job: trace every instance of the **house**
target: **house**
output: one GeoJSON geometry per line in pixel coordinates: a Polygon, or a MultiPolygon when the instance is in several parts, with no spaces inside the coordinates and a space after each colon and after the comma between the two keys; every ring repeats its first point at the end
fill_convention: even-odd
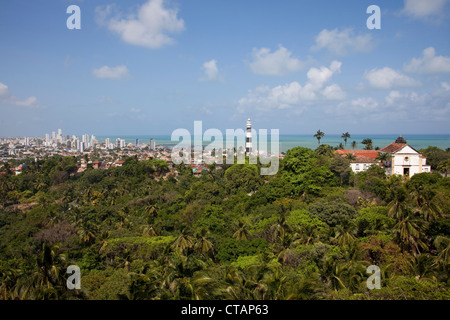
{"type": "Polygon", "coordinates": [[[356,173],[367,170],[370,166],[375,164],[380,166],[380,161],[376,160],[379,153],[378,150],[336,150],[335,153],[345,156],[352,154],[354,157],[354,159],[350,160],[350,165],[353,172],[356,173]]]}
{"type": "Polygon", "coordinates": [[[116,162],[115,161],[115,166],[118,167],[124,166],[123,165],[125,161],[121,160],[120,160],[116,162]]]}
{"type": "Polygon", "coordinates": [[[352,171],[356,173],[367,170],[371,165],[379,165],[384,167],[388,175],[396,174],[411,177],[416,173],[431,172],[431,166],[426,164],[426,158],[420,153],[412,147],[408,145],[406,140],[401,136],[396,139],[396,141],[379,150],[336,150],[335,153],[345,156],[352,153],[355,158],[351,160],[351,164],[352,171]],[[387,160],[383,161],[378,160],[380,154],[388,154],[387,160]]]}
{"type": "Polygon", "coordinates": [[[99,169],[101,167],[102,163],[99,161],[94,161],[92,165],[93,169],[99,169]]]}
{"type": "Polygon", "coordinates": [[[383,148],[379,150],[381,154],[382,153],[390,153],[390,159],[386,163],[386,168],[387,174],[391,175],[396,174],[402,175],[410,177],[417,173],[427,172],[431,172],[431,166],[426,164],[426,158],[420,153],[412,147],[408,145],[406,140],[401,136],[396,139],[396,141],[383,148]]]}

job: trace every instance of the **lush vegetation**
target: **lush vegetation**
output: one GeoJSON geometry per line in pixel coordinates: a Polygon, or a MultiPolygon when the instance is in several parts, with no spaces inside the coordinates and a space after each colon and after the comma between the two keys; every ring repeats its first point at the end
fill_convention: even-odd
{"type": "MultiPolygon", "coordinates": [[[[194,177],[189,167],[175,166],[180,175],[165,175],[171,170],[166,162],[157,160],[140,161],[128,157],[122,167],[76,173],[77,159],[56,157],[41,161],[28,161],[23,173],[17,176],[5,174],[0,176],[0,299],[450,299],[449,278],[450,222],[449,218],[450,180],[438,173],[418,174],[409,179],[397,176],[387,177],[383,169],[375,167],[354,176],[349,167],[349,159],[333,155],[331,146],[321,145],[316,151],[299,147],[288,151],[277,174],[273,176],[259,176],[259,165],[212,165],[199,177],[194,177]],[[82,275],[82,290],[67,290],[66,285],[66,268],[71,264],[79,265],[82,275]],[[382,274],[381,289],[369,290],[366,285],[368,265],[379,265],[382,274]]],[[[447,161],[446,151],[430,149],[439,163],[447,161]]]]}

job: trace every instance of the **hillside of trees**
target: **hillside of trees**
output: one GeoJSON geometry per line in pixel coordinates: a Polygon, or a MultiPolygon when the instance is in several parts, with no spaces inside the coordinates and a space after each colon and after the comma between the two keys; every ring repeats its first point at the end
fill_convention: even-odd
{"type": "MultiPolygon", "coordinates": [[[[333,154],[331,147],[322,144],[316,151],[298,146],[289,150],[280,164],[280,169],[275,176],[260,176],[260,164],[211,165],[198,177],[194,177],[190,168],[183,165],[176,166],[179,176],[165,174],[169,172],[168,164],[160,160],[139,161],[135,158],[127,158],[123,166],[104,170],[91,168],[82,173],[76,173],[77,158],[52,157],[46,160],[28,161],[23,173],[17,176],[6,173],[0,176],[0,299],[238,299],[278,299],[450,299],[449,276],[450,238],[450,179],[436,172],[418,174],[409,179],[398,176],[387,176],[382,168],[374,167],[355,175],[350,169],[348,159],[333,154]],[[66,286],[68,265],[78,265],[81,270],[81,290],[69,290],[66,286]],[[369,275],[366,270],[369,265],[377,265],[381,270],[381,289],[368,290],[366,283],[369,275]]],[[[448,162],[448,151],[429,149],[434,152],[448,162]]],[[[434,170],[443,161],[433,164],[434,170]]]]}

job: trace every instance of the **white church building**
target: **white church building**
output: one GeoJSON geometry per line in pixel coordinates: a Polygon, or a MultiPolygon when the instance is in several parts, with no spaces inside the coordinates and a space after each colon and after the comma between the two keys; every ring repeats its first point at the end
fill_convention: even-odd
{"type": "Polygon", "coordinates": [[[426,164],[426,157],[410,146],[409,146],[404,138],[398,137],[396,141],[383,148],[379,150],[382,153],[389,153],[391,157],[386,166],[387,173],[391,175],[395,174],[407,176],[411,177],[415,174],[425,172],[431,172],[431,166],[426,164]]]}

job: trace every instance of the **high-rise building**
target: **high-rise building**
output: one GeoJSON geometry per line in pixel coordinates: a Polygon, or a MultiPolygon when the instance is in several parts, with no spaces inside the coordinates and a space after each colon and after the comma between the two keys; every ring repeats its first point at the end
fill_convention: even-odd
{"type": "Polygon", "coordinates": [[[79,150],[80,146],[80,141],[78,137],[75,137],[74,139],[74,143],[72,145],[72,149],[75,150],[79,150]]]}
{"type": "Polygon", "coordinates": [[[82,142],[87,143],[85,144],[89,143],[89,136],[88,134],[84,134],[83,136],[82,134],[82,142]]]}
{"type": "Polygon", "coordinates": [[[135,146],[139,146],[139,140],[137,137],[135,140],[135,146]]]}
{"type": "Polygon", "coordinates": [[[150,150],[153,151],[156,149],[155,141],[154,139],[150,139],[150,150]]]}
{"type": "Polygon", "coordinates": [[[122,139],[118,138],[116,140],[115,146],[116,148],[120,148],[121,146],[121,140],[122,139]]]}
{"type": "Polygon", "coordinates": [[[110,143],[111,145],[110,138],[106,138],[105,141],[105,145],[106,149],[110,149],[110,143]]]}
{"type": "Polygon", "coordinates": [[[247,121],[246,140],[246,153],[249,154],[252,152],[252,133],[251,122],[250,117],[247,121]]]}
{"type": "Polygon", "coordinates": [[[125,139],[120,139],[120,148],[124,148],[125,146],[125,139]]]}

